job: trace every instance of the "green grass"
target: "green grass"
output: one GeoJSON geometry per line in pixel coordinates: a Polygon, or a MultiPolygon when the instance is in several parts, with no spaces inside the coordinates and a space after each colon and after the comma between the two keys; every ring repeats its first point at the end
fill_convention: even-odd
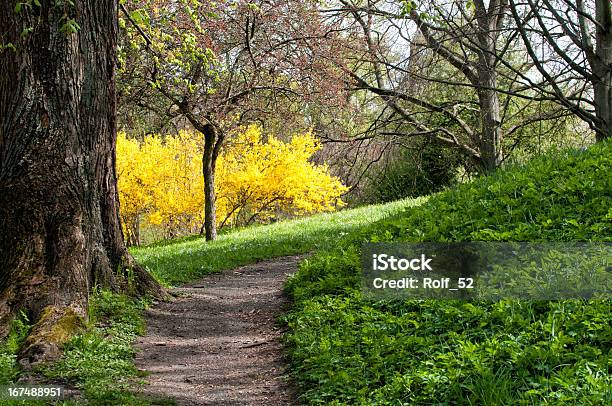
{"type": "Polygon", "coordinates": [[[298,273],[287,282],[287,291],[294,299],[293,310],[284,318],[289,330],[285,336],[295,382],[300,386],[300,401],[305,404],[415,405],[452,404],[479,405],[612,405],[612,301],[531,301],[468,302],[435,300],[374,301],[365,299],[358,288],[360,279],[360,247],[363,242],[408,241],[612,241],[612,195],[611,178],[612,143],[596,145],[586,151],[567,151],[535,160],[525,167],[516,167],[436,195],[423,205],[413,207],[348,236],[335,248],[323,251],[303,262],[298,273]]]}
{"type": "Polygon", "coordinates": [[[197,279],[207,274],[279,256],[305,253],[330,247],[343,237],[376,221],[422,203],[427,199],[408,199],[386,204],[368,206],[331,213],[327,213],[269,224],[250,227],[221,234],[216,241],[207,242],[202,238],[192,237],[173,242],[159,243],[144,247],[132,249],[132,253],[139,263],[143,265],[164,285],[177,285],[197,279]]]}
{"type": "Polygon", "coordinates": [[[0,385],[5,385],[13,382],[19,376],[20,370],[16,360],[18,351],[25,340],[31,327],[26,315],[22,313],[12,322],[10,328],[8,336],[0,344],[0,385]]]}
{"type": "MultiPolygon", "coordinates": [[[[122,295],[101,291],[92,295],[90,299],[88,329],[70,340],[63,346],[63,357],[55,363],[36,366],[33,371],[54,384],[74,386],[81,391],[83,402],[67,401],[50,402],[52,404],[65,406],[85,403],[89,405],[150,405],[149,400],[138,396],[133,392],[134,382],[141,375],[132,362],[135,351],[132,345],[136,338],[145,333],[145,325],[142,312],[147,303],[122,295]]],[[[31,328],[25,315],[21,315],[13,323],[9,336],[0,346],[0,385],[14,384],[22,373],[16,361],[16,355],[31,328]]],[[[2,405],[44,405],[50,403],[45,401],[1,401],[2,405]]]]}
{"type": "Polygon", "coordinates": [[[149,405],[150,401],[133,392],[134,385],[142,375],[136,368],[133,361],[135,351],[133,344],[137,337],[145,333],[145,322],[142,313],[146,305],[146,301],[138,301],[126,296],[103,291],[95,294],[90,298],[89,320],[90,326],[85,332],[74,337],[64,345],[62,358],[56,363],[42,367],[40,372],[52,381],[73,385],[82,392],[86,404],[93,405],[149,405]]]}

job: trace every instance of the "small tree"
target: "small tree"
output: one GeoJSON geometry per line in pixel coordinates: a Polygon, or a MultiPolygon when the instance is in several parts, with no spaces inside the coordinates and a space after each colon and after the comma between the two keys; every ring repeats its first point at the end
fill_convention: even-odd
{"type": "Polygon", "coordinates": [[[335,27],[325,25],[318,14],[315,1],[282,0],[190,3],[186,6],[167,1],[149,0],[137,3],[125,9],[127,38],[132,45],[125,45],[124,63],[129,77],[125,91],[130,94],[129,100],[157,114],[184,121],[204,135],[203,170],[205,197],[205,214],[204,229],[208,240],[216,238],[215,179],[216,163],[227,136],[235,126],[263,119],[266,115],[288,113],[284,107],[294,105],[295,99],[317,97],[323,91],[328,99],[334,99],[341,88],[341,82],[334,80],[333,69],[322,55],[335,56],[327,37],[333,37],[335,27]]]}

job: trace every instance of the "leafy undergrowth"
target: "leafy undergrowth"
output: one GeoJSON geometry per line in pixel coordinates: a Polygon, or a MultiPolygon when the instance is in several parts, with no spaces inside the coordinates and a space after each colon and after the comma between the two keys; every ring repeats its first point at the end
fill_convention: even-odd
{"type": "Polygon", "coordinates": [[[338,239],[385,217],[395,214],[405,208],[421,204],[425,198],[418,199],[408,199],[386,204],[368,206],[332,213],[328,213],[270,224],[250,227],[221,234],[216,241],[207,242],[202,238],[188,238],[177,241],[131,249],[134,257],[143,265],[164,285],[176,285],[195,280],[207,274],[279,256],[298,254],[333,246],[338,239]]]}
{"type": "Polygon", "coordinates": [[[26,315],[21,313],[11,324],[8,336],[0,344],[0,385],[6,385],[14,382],[19,376],[20,370],[16,360],[18,351],[25,340],[30,329],[29,322],[26,315]]]}
{"type": "MultiPolygon", "coordinates": [[[[151,400],[140,397],[133,392],[134,382],[140,375],[133,362],[135,351],[132,345],[138,336],[145,333],[145,325],[142,313],[146,305],[144,300],[138,301],[126,296],[104,291],[94,293],[90,298],[89,319],[87,330],[68,341],[63,347],[63,358],[52,364],[44,364],[35,368],[34,372],[50,383],[77,388],[81,393],[80,399],[54,402],[42,401],[0,401],[1,405],[40,405],[51,404],[64,406],[81,404],[96,405],[149,405],[151,400]]],[[[17,380],[22,373],[16,361],[16,355],[24,341],[31,327],[25,315],[21,314],[13,323],[8,337],[0,346],[0,385],[19,384],[17,380]]],[[[163,399],[156,404],[164,404],[163,399]]]]}
{"type": "Polygon", "coordinates": [[[58,362],[44,368],[41,372],[48,378],[55,382],[64,382],[82,391],[83,399],[78,402],[90,405],[150,405],[150,399],[142,398],[133,392],[133,384],[141,374],[134,365],[133,359],[135,351],[132,345],[136,338],[145,333],[145,324],[142,312],[146,305],[146,301],[138,301],[126,296],[103,291],[92,296],[90,300],[90,327],[83,333],[74,337],[64,345],[64,355],[58,362]]]}
{"type": "MultiPolygon", "coordinates": [[[[31,325],[26,314],[22,312],[12,321],[8,335],[0,344],[0,385],[5,385],[10,386],[16,384],[22,373],[21,369],[17,361],[17,355],[27,336],[32,326],[31,325]]],[[[42,406],[49,403],[39,400],[10,400],[0,397],[0,405],[7,406],[42,406]]],[[[56,406],[69,406],[71,402],[56,402],[56,406]]]]}
{"type": "Polygon", "coordinates": [[[466,302],[437,300],[367,301],[358,289],[361,244],[365,242],[401,241],[611,241],[612,201],[611,176],[612,142],[581,151],[569,151],[537,160],[522,168],[512,168],[434,196],[425,204],[405,211],[345,238],[336,248],[319,253],[303,262],[298,273],[288,281],[286,288],[294,300],[294,308],[285,318],[289,330],[285,336],[295,380],[300,387],[302,404],[360,404],[417,405],[450,404],[483,405],[612,405],[612,300],[599,300],[466,302]]]}

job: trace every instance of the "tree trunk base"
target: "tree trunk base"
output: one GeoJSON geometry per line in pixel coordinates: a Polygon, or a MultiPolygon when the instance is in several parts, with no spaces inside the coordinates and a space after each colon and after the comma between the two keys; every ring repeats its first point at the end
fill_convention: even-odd
{"type": "Polygon", "coordinates": [[[131,255],[127,254],[124,258],[123,273],[126,286],[119,289],[114,289],[119,293],[125,293],[131,296],[140,297],[148,297],[163,301],[170,300],[171,297],[166,289],[161,285],[141,266],[133,259],[131,255]]]}
{"type": "MultiPolygon", "coordinates": [[[[8,303],[25,299],[16,295],[9,295],[2,298],[5,303],[0,305],[5,311],[1,318],[4,326],[8,327],[17,314],[13,312],[6,312],[7,308],[24,310],[36,321],[24,343],[18,355],[18,361],[24,370],[28,371],[39,364],[56,361],[62,354],[62,347],[70,338],[86,329],[87,314],[87,297],[83,296],[69,304],[51,304],[37,312],[35,303],[33,311],[31,303],[24,302],[21,306],[4,306],[8,303]]],[[[172,300],[172,296],[153,277],[134,261],[130,254],[126,254],[122,262],[121,268],[116,275],[109,270],[97,276],[103,278],[96,281],[98,287],[135,297],[148,297],[162,301],[172,300]]],[[[7,328],[2,331],[2,337],[6,336],[9,332],[7,328]]]]}

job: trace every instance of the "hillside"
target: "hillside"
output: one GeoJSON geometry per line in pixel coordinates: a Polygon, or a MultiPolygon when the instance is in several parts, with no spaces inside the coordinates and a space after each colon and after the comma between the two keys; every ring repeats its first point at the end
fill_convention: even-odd
{"type": "Polygon", "coordinates": [[[582,151],[567,151],[535,160],[527,166],[512,168],[434,196],[421,206],[412,208],[380,221],[346,239],[336,248],[319,253],[302,264],[299,272],[288,282],[287,291],[295,301],[293,309],[285,319],[289,330],[285,338],[290,354],[294,377],[301,389],[301,400],[306,404],[530,404],[603,405],[612,402],[610,370],[612,353],[612,301],[601,300],[465,302],[436,300],[372,301],[364,299],[357,287],[360,271],[359,254],[361,243],[372,241],[612,241],[611,142],[582,151]]]}

